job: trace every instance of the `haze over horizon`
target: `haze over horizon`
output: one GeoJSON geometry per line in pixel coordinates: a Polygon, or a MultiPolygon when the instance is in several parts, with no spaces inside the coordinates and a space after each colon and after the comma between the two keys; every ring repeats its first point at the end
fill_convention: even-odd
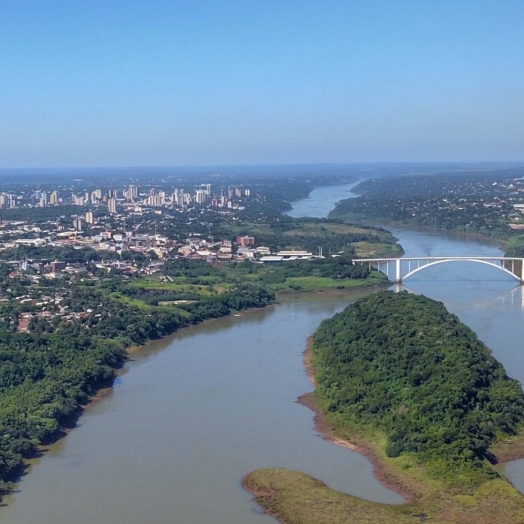
{"type": "Polygon", "coordinates": [[[222,1],[115,0],[111,1],[21,0],[3,6],[0,26],[0,67],[3,73],[0,94],[0,169],[46,167],[190,166],[314,164],[386,162],[514,162],[524,161],[524,33],[520,24],[524,17],[524,1],[475,0],[429,2],[372,0],[368,2],[290,0],[286,2],[243,0],[222,1]]]}

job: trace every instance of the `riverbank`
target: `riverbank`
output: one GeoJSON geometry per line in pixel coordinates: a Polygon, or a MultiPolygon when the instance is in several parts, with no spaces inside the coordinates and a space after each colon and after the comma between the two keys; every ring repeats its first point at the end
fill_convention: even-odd
{"type": "Polygon", "coordinates": [[[486,244],[495,246],[504,251],[507,247],[507,243],[509,239],[502,239],[476,232],[470,232],[459,230],[451,230],[439,227],[425,226],[419,224],[368,217],[361,215],[353,214],[349,214],[338,217],[334,217],[355,225],[363,224],[375,227],[379,227],[388,230],[388,228],[399,229],[405,229],[416,232],[444,235],[451,238],[459,240],[467,240],[479,241],[486,244]]]}
{"type": "MultiPolygon", "coordinates": [[[[419,498],[422,490],[414,484],[409,482],[405,479],[400,478],[392,472],[383,453],[379,450],[384,440],[384,436],[377,433],[368,432],[366,439],[355,429],[351,434],[340,429],[337,431],[336,420],[329,421],[326,413],[321,407],[321,402],[314,392],[303,394],[298,399],[298,403],[310,409],[314,414],[313,422],[315,430],[326,440],[334,444],[357,452],[367,458],[373,466],[373,474],[383,485],[399,494],[407,501],[413,501],[419,498]]],[[[316,388],[315,371],[311,361],[312,353],[313,336],[309,336],[303,355],[303,361],[306,372],[313,386],[316,388]]]]}

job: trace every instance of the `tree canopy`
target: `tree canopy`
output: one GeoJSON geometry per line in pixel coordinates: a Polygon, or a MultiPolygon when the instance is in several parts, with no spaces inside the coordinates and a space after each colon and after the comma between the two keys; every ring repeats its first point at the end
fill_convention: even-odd
{"type": "Polygon", "coordinates": [[[313,354],[319,393],[329,411],[338,413],[347,421],[371,425],[384,431],[388,440],[386,451],[390,458],[409,453],[432,466],[433,471],[448,474],[452,471],[484,468],[489,446],[501,435],[514,434],[524,421],[524,394],[518,381],[508,377],[503,367],[471,330],[446,310],[443,304],[419,295],[386,291],[371,295],[358,301],[322,324],[314,335],[313,354]]]}

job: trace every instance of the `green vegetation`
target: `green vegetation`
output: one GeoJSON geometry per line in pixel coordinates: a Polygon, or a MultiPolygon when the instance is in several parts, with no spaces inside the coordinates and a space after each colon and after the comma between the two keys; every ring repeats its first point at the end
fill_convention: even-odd
{"type": "MultiPolygon", "coordinates": [[[[157,288],[158,296],[170,296],[161,300],[180,300],[197,298],[199,294],[219,294],[233,285],[247,282],[265,286],[272,291],[280,293],[302,291],[306,292],[371,286],[387,282],[384,275],[364,265],[353,265],[351,257],[341,256],[305,261],[291,261],[274,264],[254,264],[248,261],[237,264],[229,264],[216,267],[201,261],[184,259],[167,263],[164,271],[167,276],[174,277],[175,282],[163,283],[157,288]]],[[[152,284],[146,282],[145,286],[150,290],[152,284]]],[[[132,283],[129,287],[134,289],[138,284],[132,283]]],[[[125,293],[130,294],[129,288],[125,293]]]]}
{"type": "Polygon", "coordinates": [[[266,510],[287,524],[312,524],[344,522],[394,523],[411,521],[418,516],[436,523],[511,523],[524,521],[524,498],[494,470],[489,461],[500,451],[502,457],[512,456],[509,449],[514,443],[522,451],[522,432],[524,424],[524,394],[518,382],[508,377],[502,367],[473,333],[441,304],[425,297],[403,293],[381,292],[362,299],[321,324],[313,338],[311,361],[317,383],[314,400],[326,423],[338,437],[349,441],[371,458],[380,478],[406,495],[412,501],[400,506],[390,506],[368,502],[332,490],[302,473],[280,470],[260,470],[247,476],[244,483],[266,510]]]}

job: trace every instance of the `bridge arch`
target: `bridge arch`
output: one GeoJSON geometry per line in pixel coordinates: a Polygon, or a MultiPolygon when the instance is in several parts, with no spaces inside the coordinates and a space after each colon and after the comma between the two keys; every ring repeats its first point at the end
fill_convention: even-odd
{"type": "Polygon", "coordinates": [[[419,257],[385,258],[354,259],[352,263],[367,263],[385,274],[389,277],[395,275],[395,282],[399,283],[424,269],[439,264],[451,262],[473,262],[483,264],[494,268],[504,272],[516,279],[522,284],[524,284],[524,258],[516,257],[459,256],[448,256],[444,257],[428,256],[423,256],[419,257]],[[416,264],[416,267],[412,269],[412,264],[416,264]],[[507,268],[511,266],[511,270],[507,268]]]}
{"type": "Polygon", "coordinates": [[[431,261],[417,267],[404,275],[402,275],[401,279],[404,280],[421,271],[430,267],[441,264],[445,263],[456,262],[471,262],[478,263],[490,266],[502,271],[506,273],[514,278],[520,282],[521,278],[517,275],[511,271],[500,265],[492,261],[473,258],[451,258],[445,259],[431,261]]]}

